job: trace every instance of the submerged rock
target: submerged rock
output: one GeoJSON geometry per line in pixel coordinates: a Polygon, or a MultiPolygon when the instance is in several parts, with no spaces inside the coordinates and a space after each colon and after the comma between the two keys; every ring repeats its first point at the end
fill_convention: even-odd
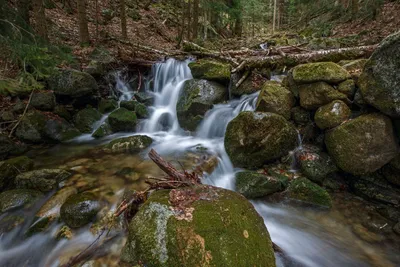
{"type": "Polygon", "coordinates": [[[96,199],[94,195],[90,193],[82,193],[80,194],[72,195],[68,197],[68,198],[62,206],[60,212],[61,218],[69,227],[74,228],[78,228],[83,226],[91,222],[95,218],[101,207],[100,203],[96,199]]]}
{"type": "Polygon", "coordinates": [[[293,79],[296,84],[303,84],[319,82],[335,83],[339,83],[343,81],[351,78],[350,74],[344,69],[339,65],[332,62],[319,62],[317,63],[311,63],[299,65],[293,68],[292,75],[293,79]]]}
{"type": "Polygon", "coordinates": [[[396,118],[400,118],[400,74],[398,70],[400,69],[400,61],[398,60],[400,57],[400,31],[384,39],[367,62],[359,79],[358,84],[364,100],[369,104],[373,106],[382,112],[388,115],[396,118]]]}
{"type": "Polygon", "coordinates": [[[106,151],[109,151],[115,153],[137,153],[142,151],[151,145],[153,141],[150,137],[143,135],[137,135],[135,136],[120,138],[112,141],[105,147],[106,151]]]}
{"type": "Polygon", "coordinates": [[[134,131],[136,128],[137,121],[137,117],[135,113],[124,108],[119,108],[111,113],[108,118],[108,121],[112,131],[115,132],[125,132],[134,131]]]}
{"type": "Polygon", "coordinates": [[[35,189],[44,192],[48,192],[57,189],[60,182],[70,177],[72,174],[64,170],[60,169],[43,169],[41,170],[36,170],[23,173],[16,176],[15,180],[15,184],[17,188],[30,189],[35,189]]]}
{"type": "Polygon", "coordinates": [[[325,82],[318,82],[314,83],[302,85],[299,86],[300,106],[308,110],[316,109],[331,102],[335,100],[341,100],[347,102],[347,96],[344,94],[338,91],[330,85],[325,82]]]}
{"type": "Polygon", "coordinates": [[[39,191],[26,189],[17,189],[15,190],[11,190],[0,193],[0,213],[3,213],[12,210],[24,207],[27,207],[38,199],[44,195],[39,191]]]}
{"type": "Polygon", "coordinates": [[[285,155],[297,145],[297,133],[295,128],[283,117],[279,115],[271,113],[251,112],[246,111],[241,113],[228,124],[224,141],[226,150],[233,164],[238,167],[249,168],[257,168],[261,167],[268,162],[279,158],[285,155]]]}
{"type": "Polygon", "coordinates": [[[330,208],[332,205],[332,201],[330,196],[326,190],[314,183],[307,179],[303,177],[299,177],[291,181],[287,190],[286,195],[289,199],[301,201],[310,204],[330,208]]]}
{"type": "Polygon", "coordinates": [[[399,150],[397,141],[394,135],[392,123],[390,119],[383,115],[375,113],[361,116],[355,119],[349,121],[325,133],[325,143],[329,153],[333,158],[338,167],[347,172],[356,175],[360,175],[373,172],[379,169],[390,161],[397,155],[399,150]]]}
{"type": "Polygon", "coordinates": [[[191,70],[192,76],[196,79],[204,79],[210,81],[215,81],[228,86],[230,79],[230,74],[231,74],[230,70],[231,68],[229,64],[224,63],[213,60],[207,59],[201,59],[194,62],[189,63],[189,67],[191,70]]]}
{"type": "Polygon", "coordinates": [[[262,86],[260,94],[259,94],[256,106],[256,111],[265,112],[270,112],[282,115],[285,119],[289,120],[291,115],[291,109],[295,103],[295,99],[293,95],[289,90],[284,87],[279,83],[274,81],[268,81],[262,86]]]}
{"type": "Polygon", "coordinates": [[[14,180],[17,175],[24,172],[29,171],[33,169],[34,163],[32,160],[25,156],[22,156],[3,161],[0,162],[0,190],[7,188],[12,188],[16,185],[14,180]]]}
{"type": "Polygon", "coordinates": [[[83,133],[91,133],[94,129],[94,125],[97,121],[101,119],[102,116],[100,112],[93,108],[86,108],[84,109],[79,111],[74,117],[74,123],[77,129],[83,133]]]}
{"type": "Polygon", "coordinates": [[[350,118],[351,112],[350,108],[342,101],[338,100],[334,101],[321,107],[316,111],[314,119],[318,127],[323,130],[333,128],[339,125],[350,118]]]}
{"type": "Polygon", "coordinates": [[[154,192],[140,209],[129,225],[129,231],[128,240],[121,254],[122,261],[135,265],[140,263],[149,266],[250,266],[248,265],[271,267],[275,266],[275,259],[269,234],[262,219],[257,213],[252,205],[242,196],[235,192],[215,187],[202,185],[190,188],[185,188],[170,190],[162,190],[154,192]]]}
{"type": "Polygon", "coordinates": [[[50,111],[54,109],[56,105],[56,101],[54,93],[51,91],[43,91],[35,93],[34,93],[31,100],[30,105],[37,109],[45,111],[50,111]]]}

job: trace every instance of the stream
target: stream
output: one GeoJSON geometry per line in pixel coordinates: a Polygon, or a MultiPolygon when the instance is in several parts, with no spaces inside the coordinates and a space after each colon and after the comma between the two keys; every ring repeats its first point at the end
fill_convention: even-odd
{"type": "MultiPolygon", "coordinates": [[[[143,190],[146,186],[145,179],[149,176],[161,176],[161,172],[147,157],[146,151],[140,155],[114,154],[99,154],[95,147],[116,138],[138,134],[149,135],[154,141],[151,147],[168,160],[177,161],[184,167],[189,167],[214,154],[218,159],[218,165],[212,173],[204,177],[205,183],[233,190],[235,173],[239,170],[234,168],[224,148],[224,134],[228,123],[242,111],[251,111],[255,109],[258,92],[222,104],[214,105],[213,109],[208,111],[195,133],[186,132],[180,128],[176,112],[176,104],[184,82],[192,77],[187,61],[178,61],[170,59],[165,62],[154,65],[151,74],[153,81],[146,84],[146,91],[154,95],[154,105],[150,109],[150,118],[140,122],[136,133],[117,133],[100,140],[95,140],[89,135],[83,135],[68,143],[37,151],[33,158],[38,168],[54,168],[67,167],[73,169],[76,173],[71,179],[84,176],[85,183],[94,183],[97,191],[101,193],[111,211],[115,209],[122,196],[124,188],[143,190]],[[135,173],[126,175],[120,173],[123,168],[133,168],[135,173]]],[[[368,203],[348,193],[333,193],[334,206],[329,211],[293,206],[286,203],[273,203],[261,200],[251,202],[263,218],[273,240],[285,253],[285,257],[277,256],[277,266],[400,266],[399,250],[389,237],[379,242],[368,242],[354,234],[352,230],[368,212],[368,203]]],[[[25,233],[39,208],[50,196],[46,197],[30,209],[22,214],[26,221],[16,227],[11,232],[0,234],[0,266],[56,266],[92,243],[97,238],[85,227],[76,232],[71,240],[63,239],[59,242],[53,237],[63,224],[56,222],[47,231],[25,238],[25,233]]],[[[86,266],[119,266],[118,258],[125,239],[122,234],[99,259],[90,261],[86,266]]],[[[133,91],[121,80],[121,76],[117,75],[116,93],[120,100],[131,99],[133,91]]],[[[100,126],[107,118],[106,114],[96,125],[100,126]]],[[[8,214],[2,214],[0,219],[8,214]]]]}

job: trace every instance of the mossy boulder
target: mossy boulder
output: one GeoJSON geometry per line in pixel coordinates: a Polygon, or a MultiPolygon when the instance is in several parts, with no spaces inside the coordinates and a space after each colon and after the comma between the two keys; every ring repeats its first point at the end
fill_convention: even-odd
{"type": "Polygon", "coordinates": [[[189,130],[194,131],[203,117],[206,112],[211,109],[213,105],[227,100],[228,96],[226,87],[223,86],[215,82],[211,82],[206,80],[199,80],[193,79],[186,81],[180,94],[176,107],[178,120],[182,128],[189,130]]]}
{"type": "Polygon", "coordinates": [[[349,80],[344,81],[340,83],[337,87],[337,90],[342,93],[346,95],[348,98],[349,99],[353,99],[356,92],[356,87],[355,82],[353,79],[349,79],[349,80]]]}
{"type": "Polygon", "coordinates": [[[259,266],[272,267],[276,266],[272,245],[268,231],[264,224],[263,220],[257,213],[251,203],[238,193],[220,188],[204,185],[195,187],[156,191],[152,194],[130,223],[129,228],[128,240],[121,254],[121,260],[132,265],[143,264],[147,266],[236,266],[259,266]]]}
{"type": "Polygon", "coordinates": [[[45,128],[45,132],[44,135],[46,139],[49,139],[49,141],[56,142],[62,142],[70,140],[82,134],[79,130],[62,118],[54,116],[47,120],[45,128]]]}
{"type": "Polygon", "coordinates": [[[10,156],[14,156],[19,155],[26,151],[26,145],[25,145],[21,143],[17,143],[10,139],[7,135],[3,134],[0,134],[0,160],[2,160],[10,156]]]}
{"type": "Polygon", "coordinates": [[[320,62],[316,63],[311,63],[299,65],[293,68],[292,72],[292,76],[293,80],[296,84],[305,84],[319,82],[324,82],[337,84],[343,81],[351,78],[350,74],[344,69],[339,65],[332,62],[320,62]]]}
{"type": "Polygon", "coordinates": [[[51,91],[43,91],[32,94],[32,98],[30,104],[33,107],[40,110],[46,111],[50,111],[54,109],[56,105],[56,99],[54,93],[51,91]]]}
{"type": "Polygon", "coordinates": [[[229,64],[220,62],[214,60],[208,59],[199,59],[199,60],[189,63],[189,67],[191,70],[192,76],[196,79],[205,79],[205,80],[218,82],[225,85],[228,85],[230,80],[230,74],[231,74],[230,70],[231,68],[229,64]]]}
{"type": "Polygon", "coordinates": [[[23,189],[33,189],[38,190],[42,192],[48,192],[57,189],[60,182],[67,179],[72,175],[71,173],[61,169],[42,169],[40,170],[36,170],[22,173],[16,176],[15,181],[16,188],[23,189]]]}
{"type": "MultiPolygon", "coordinates": [[[[232,77],[232,82],[230,90],[231,95],[234,96],[239,97],[243,95],[247,95],[252,94],[260,90],[262,84],[254,83],[253,82],[253,76],[251,75],[238,87],[236,87],[236,83],[240,80],[241,76],[239,74],[235,73],[232,77]]],[[[260,77],[258,76],[256,81],[260,80],[260,77]]]]}
{"type": "Polygon", "coordinates": [[[25,156],[22,156],[10,159],[9,159],[5,161],[1,161],[0,164],[0,190],[7,188],[14,188],[15,185],[14,182],[15,177],[20,173],[21,173],[32,170],[34,166],[34,162],[32,160],[25,156]]]}
{"type": "Polygon", "coordinates": [[[295,103],[295,99],[293,95],[289,90],[284,87],[279,83],[275,81],[268,81],[262,86],[261,91],[258,97],[256,107],[256,111],[264,112],[268,112],[275,113],[281,115],[286,119],[289,120],[291,116],[291,109],[295,103]]]}
{"type": "Polygon", "coordinates": [[[396,118],[400,118],[400,74],[398,70],[400,69],[400,31],[391,35],[384,39],[367,62],[361,75],[359,78],[358,83],[360,90],[365,101],[387,115],[396,118]]]}
{"type": "Polygon", "coordinates": [[[291,108],[291,119],[298,125],[304,125],[302,126],[309,124],[311,121],[311,112],[302,108],[303,107],[298,106],[291,108]]]}
{"type": "Polygon", "coordinates": [[[41,143],[44,141],[43,138],[46,127],[47,118],[43,113],[34,110],[27,113],[23,118],[16,129],[15,133],[18,138],[23,141],[31,143],[41,143]]]}
{"type": "Polygon", "coordinates": [[[87,192],[82,193],[69,196],[65,202],[61,207],[60,212],[61,219],[71,228],[78,228],[83,226],[93,221],[95,218],[101,207],[100,202],[96,199],[95,195],[87,192]]]}
{"type": "Polygon", "coordinates": [[[338,100],[334,101],[321,107],[316,111],[314,119],[318,127],[323,130],[333,128],[339,125],[350,118],[351,112],[350,108],[342,101],[338,100]]]}
{"type": "Polygon", "coordinates": [[[346,70],[354,77],[358,77],[361,73],[367,61],[367,59],[360,59],[356,60],[347,62],[342,62],[345,64],[340,64],[341,62],[338,63],[346,70]]]}
{"type": "Polygon", "coordinates": [[[317,82],[315,83],[305,84],[298,87],[299,88],[300,106],[308,110],[316,109],[331,102],[335,100],[341,100],[347,102],[347,96],[344,94],[338,91],[332,86],[325,82],[317,82]]]}
{"type": "Polygon", "coordinates": [[[134,94],[136,100],[141,103],[147,106],[149,106],[153,104],[154,100],[154,95],[151,94],[147,92],[139,92],[134,94]]]}
{"type": "Polygon", "coordinates": [[[86,108],[84,109],[79,111],[74,117],[74,124],[77,129],[83,133],[91,133],[94,129],[94,124],[101,119],[102,115],[99,111],[93,108],[86,108]]]}
{"type": "Polygon", "coordinates": [[[288,179],[286,176],[273,173],[264,174],[253,171],[244,171],[236,173],[236,182],[235,180],[236,191],[241,194],[250,199],[262,197],[267,196],[276,192],[282,191],[286,188],[288,183],[288,179]]]}
{"type": "Polygon", "coordinates": [[[120,107],[122,108],[126,108],[127,110],[134,111],[139,119],[144,119],[149,117],[149,115],[148,108],[143,104],[137,101],[133,101],[121,101],[120,103],[120,107]]]}
{"type": "Polygon", "coordinates": [[[14,189],[16,190],[11,190],[0,193],[0,214],[8,211],[21,208],[30,206],[32,204],[41,197],[44,195],[40,192],[41,191],[22,189],[14,189]]]}
{"type": "Polygon", "coordinates": [[[303,202],[305,203],[323,207],[331,208],[332,204],[331,198],[328,192],[324,189],[318,185],[303,177],[298,177],[300,178],[293,179],[287,188],[286,195],[289,199],[303,202]]]}
{"type": "Polygon", "coordinates": [[[395,185],[400,186],[400,155],[398,155],[386,165],[382,169],[384,177],[391,183],[395,185]]]}
{"type": "Polygon", "coordinates": [[[16,117],[14,113],[12,110],[1,110],[0,113],[0,122],[6,122],[13,121],[17,118],[16,117]]]}
{"type": "Polygon", "coordinates": [[[108,113],[118,108],[118,102],[116,100],[112,99],[101,99],[99,103],[98,110],[102,113],[108,113]]]}
{"type": "Polygon", "coordinates": [[[356,175],[360,175],[373,172],[379,169],[397,156],[399,150],[398,143],[395,137],[391,120],[387,117],[377,113],[363,115],[347,122],[325,133],[325,143],[329,153],[331,155],[338,167],[347,172],[356,175]]]}
{"type": "Polygon", "coordinates": [[[70,122],[71,120],[72,122],[72,116],[70,110],[69,110],[63,105],[58,105],[54,108],[53,113],[62,118],[70,122]]]}
{"type": "Polygon", "coordinates": [[[266,163],[277,159],[286,154],[296,146],[297,142],[297,132],[293,125],[288,122],[283,116],[272,113],[251,112],[247,111],[241,113],[228,124],[224,142],[226,150],[233,164],[238,167],[249,168],[257,168],[261,167],[266,163]]]}
{"type": "Polygon", "coordinates": [[[94,132],[92,135],[92,137],[97,138],[101,138],[109,135],[112,134],[112,130],[108,122],[109,121],[106,121],[98,127],[94,132]]]}
{"type": "Polygon", "coordinates": [[[106,151],[108,151],[114,153],[137,153],[142,151],[151,145],[153,141],[150,137],[143,135],[135,135],[137,136],[133,136],[122,138],[117,139],[112,141],[105,147],[106,151]]]}
{"type": "Polygon", "coordinates": [[[64,97],[76,98],[89,95],[98,95],[98,86],[95,79],[91,75],[87,73],[74,70],[59,70],[56,74],[51,76],[48,80],[48,84],[50,89],[54,91],[55,94],[59,96],[64,97]]]}
{"type": "Polygon", "coordinates": [[[113,132],[126,132],[133,131],[136,129],[137,119],[135,112],[130,111],[124,108],[119,108],[111,113],[108,118],[108,122],[113,132]]]}

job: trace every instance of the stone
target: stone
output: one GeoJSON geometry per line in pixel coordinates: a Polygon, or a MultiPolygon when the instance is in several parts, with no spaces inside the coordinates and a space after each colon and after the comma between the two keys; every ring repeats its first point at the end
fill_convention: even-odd
{"type": "Polygon", "coordinates": [[[394,225],[393,230],[396,234],[400,235],[400,222],[398,222],[398,223],[394,225]]]}
{"type": "Polygon", "coordinates": [[[353,76],[358,77],[361,73],[367,61],[367,59],[359,59],[353,61],[347,62],[341,66],[346,70],[353,76]]]}
{"type": "Polygon", "coordinates": [[[71,114],[65,106],[61,105],[58,105],[54,108],[53,113],[62,118],[68,121],[70,121],[72,120],[72,116],[71,114]]]}
{"type": "Polygon", "coordinates": [[[0,134],[0,160],[2,160],[10,156],[14,156],[19,155],[26,151],[26,147],[25,145],[20,143],[16,143],[12,140],[6,135],[4,134],[0,134]]]}
{"type": "MultiPolygon", "coordinates": [[[[236,83],[242,78],[236,72],[232,77],[230,92],[232,96],[240,97],[243,95],[249,95],[254,93],[260,90],[262,84],[258,85],[257,83],[253,83],[253,75],[251,75],[247,78],[245,80],[239,87],[236,87],[236,83]]],[[[260,77],[257,77],[257,81],[260,80],[260,77]]],[[[265,80],[267,79],[262,79],[265,80]]]]}
{"type": "Polygon", "coordinates": [[[323,130],[328,129],[334,128],[350,118],[351,114],[351,110],[342,100],[336,100],[332,102],[319,108],[318,109],[315,114],[314,119],[315,122],[318,127],[323,130]]]}
{"type": "Polygon", "coordinates": [[[60,212],[61,219],[71,228],[78,228],[83,226],[93,221],[100,210],[101,206],[94,195],[85,191],[84,193],[77,194],[69,196],[65,202],[61,207],[60,212]]]}
{"type": "Polygon", "coordinates": [[[338,167],[347,172],[356,175],[360,175],[373,172],[379,169],[393,159],[397,155],[399,150],[398,143],[394,135],[392,123],[388,117],[374,112],[373,114],[363,115],[352,120],[348,121],[325,133],[325,142],[328,152],[334,160],[338,167]]]}
{"type": "Polygon", "coordinates": [[[369,104],[373,106],[385,114],[394,118],[400,118],[400,74],[398,70],[400,69],[400,61],[397,59],[400,58],[400,31],[387,37],[383,40],[365,65],[364,69],[358,81],[358,84],[364,100],[369,104]]]}
{"type": "Polygon", "coordinates": [[[208,59],[200,59],[196,61],[189,63],[189,67],[191,71],[193,78],[197,79],[201,79],[218,82],[225,85],[229,84],[231,72],[231,68],[229,64],[220,62],[214,60],[208,59]]]}
{"type": "Polygon", "coordinates": [[[116,139],[107,144],[105,148],[107,152],[108,151],[114,153],[137,153],[142,151],[151,145],[153,141],[150,137],[143,135],[135,135],[137,136],[133,136],[122,138],[116,139]]]}
{"type": "Polygon", "coordinates": [[[15,158],[9,159],[5,161],[1,161],[0,164],[0,191],[6,188],[14,188],[14,180],[16,176],[20,173],[21,173],[32,170],[34,166],[34,162],[32,160],[25,156],[21,156],[15,158]]]}
{"type": "Polygon", "coordinates": [[[291,108],[291,118],[296,124],[306,126],[304,125],[308,125],[311,121],[311,112],[302,108],[303,107],[298,106],[291,108]]]}
{"type": "Polygon", "coordinates": [[[118,102],[116,100],[112,99],[101,99],[99,104],[98,109],[101,113],[105,114],[106,113],[112,112],[114,110],[118,108],[118,102]]]}
{"type": "Polygon", "coordinates": [[[124,108],[119,108],[111,113],[108,118],[108,122],[113,132],[127,132],[134,131],[136,128],[137,121],[137,117],[135,113],[124,108]]]}
{"type": "Polygon", "coordinates": [[[65,120],[65,119],[59,117],[57,118],[52,118],[46,121],[45,132],[45,134],[44,132],[45,138],[51,139],[49,140],[57,142],[62,142],[70,140],[82,134],[81,133],[77,128],[76,128],[65,120]]]}
{"type": "Polygon", "coordinates": [[[213,105],[227,100],[228,95],[225,87],[215,82],[211,82],[206,80],[199,80],[193,79],[185,81],[183,88],[178,99],[177,106],[176,105],[178,121],[181,127],[191,131],[195,131],[200,122],[203,118],[205,113],[212,108],[213,105]]]}
{"type": "Polygon", "coordinates": [[[43,195],[40,191],[23,189],[14,189],[16,190],[11,190],[0,193],[0,214],[9,211],[21,208],[26,208],[28,207],[41,197],[43,196],[43,195]]]}
{"type": "Polygon", "coordinates": [[[300,106],[308,110],[314,110],[335,100],[341,100],[347,102],[347,96],[333,88],[333,87],[325,82],[317,82],[315,83],[307,84],[299,86],[299,92],[300,102],[300,106]]]}
{"type": "Polygon", "coordinates": [[[121,260],[133,266],[140,264],[148,266],[227,266],[246,267],[250,264],[255,266],[276,267],[275,259],[271,240],[262,218],[258,215],[251,203],[238,193],[224,189],[205,185],[193,187],[155,191],[141,207],[129,225],[127,242],[122,251],[121,260]]]}
{"type": "Polygon", "coordinates": [[[94,129],[94,124],[101,119],[102,116],[100,112],[93,108],[86,108],[84,109],[79,111],[74,117],[74,124],[77,129],[83,133],[91,133],[94,129]]]}
{"type": "Polygon", "coordinates": [[[268,81],[262,86],[261,91],[258,97],[255,111],[277,113],[275,114],[282,115],[285,119],[289,120],[291,116],[291,109],[295,103],[295,99],[293,95],[289,90],[284,87],[279,83],[274,81],[268,81]]]}
{"type": "Polygon", "coordinates": [[[14,114],[12,110],[1,110],[0,113],[1,113],[0,116],[0,122],[10,122],[16,120],[16,116],[14,114]]]}
{"type": "Polygon", "coordinates": [[[317,63],[311,63],[299,65],[293,68],[292,74],[293,80],[296,84],[305,84],[319,82],[323,82],[337,84],[341,82],[351,78],[350,74],[344,69],[339,65],[332,62],[319,62],[317,63]]]}
{"type": "Polygon", "coordinates": [[[56,104],[56,99],[54,93],[51,91],[41,91],[33,94],[32,97],[30,104],[33,107],[40,110],[47,111],[51,111],[55,108],[56,104]]]}
{"type": "Polygon", "coordinates": [[[94,132],[92,135],[92,137],[97,138],[101,138],[109,135],[112,134],[112,130],[108,122],[109,121],[106,121],[98,127],[94,132]]]}
{"type": "Polygon", "coordinates": [[[307,179],[303,177],[299,177],[291,181],[288,188],[286,192],[286,196],[290,199],[300,201],[305,203],[323,207],[328,208],[332,208],[332,201],[330,196],[328,192],[321,187],[307,179]]]}
{"type": "Polygon", "coordinates": [[[228,124],[224,142],[227,153],[235,166],[246,168],[260,168],[264,164],[277,159],[285,155],[296,147],[297,141],[297,132],[293,125],[286,121],[284,117],[273,113],[266,113],[245,111],[240,114],[228,124]]]}
{"type": "Polygon", "coordinates": [[[154,96],[151,94],[147,92],[139,92],[134,94],[136,100],[141,103],[147,106],[153,105],[154,100],[154,96]]]}
{"type": "Polygon", "coordinates": [[[398,155],[386,165],[382,168],[383,174],[386,179],[386,180],[395,185],[400,186],[400,155],[398,155]]]}
{"type": "Polygon", "coordinates": [[[127,110],[134,111],[139,119],[144,119],[149,117],[149,113],[147,108],[146,105],[143,104],[137,101],[131,100],[133,101],[121,101],[120,103],[120,107],[122,108],[126,108],[127,110]]]}
{"type": "Polygon", "coordinates": [[[44,114],[38,111],[33,110],[25,114],[23,118],[16,129],[15,134],[17,138],[25,142],[32,143],[40,143],[44,142],[43,138],[46,126],[47,118],[44,114]]]}
{"type": "Polygon", "coordinates": [[[23,189],[33,189],[38,190],[42,192],[49,192],[53,190],[57,189],[60,182],[65,180],[71,176],[71,173],[61,169],[43,169],[39,170],[36,170],[22,173],[16,176],[15,181],[16,188],[23,189]]]}
{"type": "Polygon", "coordinates": [[[344,81],[340,83],[337,87],[337,90],[342,93],[346,95],[348,99],[353,99],[355,95],[356,91],[356,87],[355,83],[353,79],[349,79],[349,80],[344,81]]]}

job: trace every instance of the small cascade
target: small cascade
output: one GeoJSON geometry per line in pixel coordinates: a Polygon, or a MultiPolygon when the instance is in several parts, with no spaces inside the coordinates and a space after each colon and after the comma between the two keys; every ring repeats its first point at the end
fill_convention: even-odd
{"type": "Polygon", "coordinates": [[[300,133],[297,129],[297,147],[293,150],[289,152],[290,161],[291,163],[291,167],[289,171],[295,173],[299,170],[299,164],[298,159],[299,155],[303,150],[303,141],[300,133]]]}

